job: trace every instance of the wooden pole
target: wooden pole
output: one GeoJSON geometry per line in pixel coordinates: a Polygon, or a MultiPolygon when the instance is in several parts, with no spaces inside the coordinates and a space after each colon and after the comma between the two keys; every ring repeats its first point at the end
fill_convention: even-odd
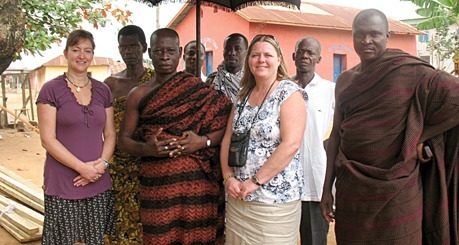
{"type": "MultiPolygon", "coordinates": [[[[4,75],[1,75],[1,79],[0,84],[1,82],[2,96],[2,104],[5,108],[6,106],[6,100],[7,102],[6,93],[6,84],[5,86],[6,80],[4,75]]],[[[5,112],[6,113],[0,113],[0,126],[2,127],[6,127],[7,125],[7,113],[5,112]],[[1,115],[3,114],[3,116],[1,115]]]]}
{"type": "Polygon", "coordinates": [[[4,110],[5,111],[13,116],[17,119],[24,123],[28,126],[32,128],[35,132],[40,133],[38,128],[37,128],[31,124],[27,121],[17,115],[2,105],[0,105],[0,109],[4,110]]]}

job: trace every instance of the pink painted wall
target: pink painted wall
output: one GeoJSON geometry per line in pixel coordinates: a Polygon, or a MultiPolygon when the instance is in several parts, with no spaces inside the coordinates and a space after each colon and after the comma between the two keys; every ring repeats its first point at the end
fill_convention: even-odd
{"type": "MultiPolygon", "coordinates": [[[[230,34],[236,32],[246,35],[248,33],[249,27],[248,22],[235,13],[219,10],[215,13],[213,8],[202,6],[201,9],[201,42],[206,46],[206,52],[213,52],[213,70],[214,72],[223,59],[223,40],[230,34]]],[[[196,39],[196,7],[194,6],[189,12],[189,13],[175,29],[179,33],[181,46],[184,47],[188,42],[196,39]]],[[[178,66],[180,71],[183,67],[183,58],[178,66]]]]}
{"type": "MultiPolygon", "coordinates": [[[[246,20],[235,13],[219,10],[215,13],[213,8],[202,6],[201,29],[201,41],[206,47],[206,52],[213,51],[213,68],[214,72],[223,59],[223,42],[225,37],[232,33],[237,32],[246,36],[249,41],[257,34],[272,34],[278,39],[288,68],[289,74],[295,74],[295,68],[292,56],[296,42],[300,37],[312,36],[320,41],[322,48],[322,60],[316,68],[316,72],[321,76],[329,80],[333,80],[333,60],[334,54],[339,55],[346,55],[343,59],[343,70],[351,68],[359,63],[359,58],[353,50],[352,35],[351,31],[342,30],[324,29],[257,23],[250,23],[246,20]]],[[[193,7],[186,17],[175,29],[180,34],[181,44],[183,47],[187,42],[195,39],[195,7],[193,7]]],[[[388,47],[397,48],[401,49],[413,55],[417,55],[416,46],[416,35],[392,35],[388,43],[388,47]]],[[[179,68],[184,66],[180,63],[179,68]]]]}

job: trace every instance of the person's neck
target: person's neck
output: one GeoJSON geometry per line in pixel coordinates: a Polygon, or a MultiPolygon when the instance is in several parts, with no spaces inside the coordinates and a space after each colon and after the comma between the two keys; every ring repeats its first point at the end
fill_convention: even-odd
{"type": "Polygon", "coordinates": [[[167,81],[177,73],[177,71],[174,71],[174,72],[166,74],[158,74],[157,72],[155,79],[155,81],[161,84],[167,81]]]}
{"type": "Polygon", "coordinates": [[[265,79],[264,79],[260,81],[256,82],[256,85],[254,89],[254,92],[259,93],[266,93],[271,86],[277,79],[277,77],[273,77],[265,79]]]}
{"type": "Polygon", "coordinates": [[[68,70],[65,74],[67,78],[71,80],[73,84],[77,85],[78,86],[82,86],[86,84],[87,82],[87,72],[82,72],[78,73],[73,71],[68,70]]]}
{"type": "Polygon", "coordinates": [[[135,79],[140,78],[145,72],[145,68],[141,64],[139,65],[131,66],[127,66],[126,69],[126,78],[135,79]]]}
{"type": "Polygon", "coordinates": [[[194,75],[196,74],[194,73],[196,73],[194,69],[187,69],[186,67],[185,71],[194,75]]]}
{"type": "Polygon", "coordinates": [[[234,74],[235,74],[241,70],[243,68],[241,67],[234,67],[226,66],[226,70],[231,73],[234,74]]]}
{"type": "Polygon", "coordinates": [[[316,74],[312,71],[313,72],[308,72],[302,73],[297,71],[296,78],[296,79],[300,85],[304,88],[312,81],[315,75],[316,74]]]}

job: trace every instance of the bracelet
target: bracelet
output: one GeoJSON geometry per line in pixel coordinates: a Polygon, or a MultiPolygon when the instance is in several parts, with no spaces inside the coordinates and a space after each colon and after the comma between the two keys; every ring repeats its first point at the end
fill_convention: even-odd
{"type": "Polygon", "coordinates": [[[226,175],[228,176],[224,177],[223,181],[223,185],[225,186],[227,181],[231,178],[234,178],[235,176],[231,174],[232,175],[226,175]]]}
{"type": "Polygon", "coordinates": [[[101,161],[105,164],[105,168],[108,169],[110,165],[110,164],[107,160],[100,158],[101,161]]]}

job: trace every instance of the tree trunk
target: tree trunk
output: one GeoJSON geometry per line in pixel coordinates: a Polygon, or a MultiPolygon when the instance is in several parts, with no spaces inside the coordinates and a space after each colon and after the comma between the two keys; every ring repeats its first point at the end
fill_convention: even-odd
{"type": "Polygon", "coordinates": [[[0,0],[0,44],[0,75],[7,69],[14,58],[14,54],[21,48],[24,42],[25,34],[25,16],[21,9],[21,0],[0,0]]]}

